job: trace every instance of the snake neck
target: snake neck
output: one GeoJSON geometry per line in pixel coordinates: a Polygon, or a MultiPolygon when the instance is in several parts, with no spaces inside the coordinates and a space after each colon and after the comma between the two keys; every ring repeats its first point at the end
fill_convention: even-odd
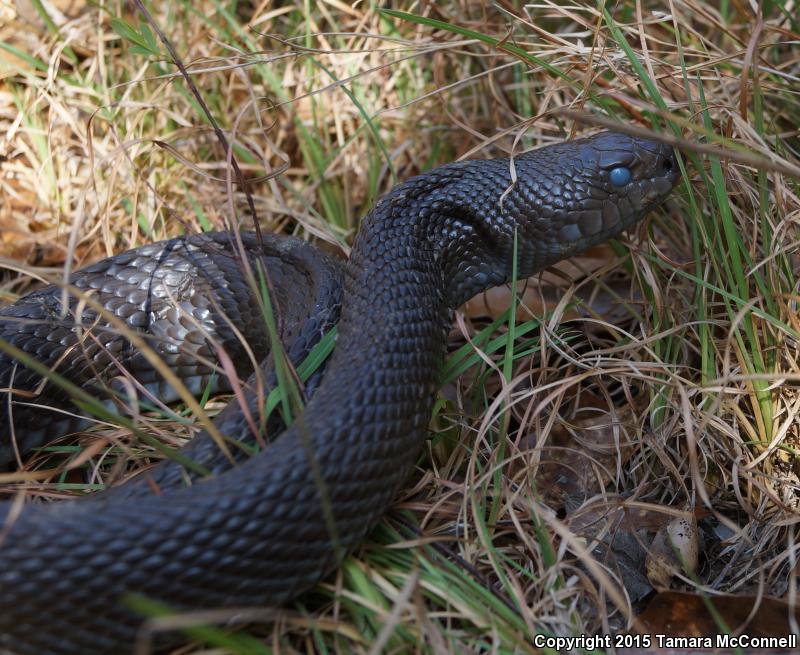
{"type": "Polygon", "coordinates": [[[433,242],[425,236],[420,215],[411,208],[383,203],[366,218],[356,241],[345,271],[343,299],[336,350],[325,375],[325,380],[308,409],[313,412],[316,404],[329,417],[334,412],[365,437],[364,417],[380,439],[391,439],[390,429],[397,434],[425,431],[440,366],[444,356],[447,331],[452,313],[447,296],[444,271],[433,242]]]}
{"type": "Polygon", "coordinates": [[[449,309],[454,309],[482,291],[507,281],[511,266],[516,219],[507,211],[503,201],[506,196],[512,199],[519,193],[512,184],[508,159],[467,161],[446,165],[407,181],[382,198],[364,220],[350,260],[355,266],[369,268],[371,260],[399,256],[397,270],[404,265],[417,272],[422,263],[429,265],[442,291],[440,298],[449,309]],[[401,240],[391,254],[383,252],[395,235],[401,240]]]}
{"type": "MultiPolygon", "coordinates": [[[[347,374],[354,376],[350,381],[375,380],[377,388],[386,377],[398,386],[405,384],[423,399],[422,414],[427,412],[443,356],[453,309],[481,291],[506,281],[513,231],[498,204],[498,198],[510,182],[507,160],[455,163],[402,183],[380,201],[363,221],[346,268],[337,353],[327,378],[340,380],[347,374]]],[[[358,385],[368,393],[369,385],[358,385]]]]}
{"type": "MultiPolygon", "coordinates": [[[[301,421],[311,440],[309,451],[318,459],[322,476],[337,475],[339,453],[323,445],[335,442],[352,444],[347,457],[365,454],[393,464],[393,479],[384,479],[383,500],[388,503],[393,492],[406,477],[424,440],[446,346],[446,339],[454,306],[477,290],[504,278],[497,270],[475,267],[467,254],[491,247],[491,235],[481,228],[479,209],[492,201],[475,180],[470,166],[454,165],[406,182],[387,195],[364,219],[345,270],[344,291],[336,349],[322,383],[304,413],[301,421]]],[[[363,461],[363,470],[372,465],[363,461]]]]}

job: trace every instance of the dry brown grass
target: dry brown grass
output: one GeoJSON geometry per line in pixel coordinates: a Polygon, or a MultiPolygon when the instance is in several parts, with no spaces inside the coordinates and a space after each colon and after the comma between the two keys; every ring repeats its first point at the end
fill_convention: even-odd
{"type": "MultiPolygon", "coordinates": [[[[685,141],[739,146],[773,163],[760,166],[734,154],[720,163],[690,154],[687,181],[666,208],[627,238],[630,258],[604,247],[531,281],[523,302],[541,322],[521,313],[515,336],[481,357],[458,378],[447,378],[435,413],[429,450],[390,516],[336,576],[273,622],[252,630],[278,651],[533,652],[532,635],[615,632],[630,625],[650,588],[643,559],[674,518],[682,518],[701,555],[693,572],[668,571],[661,583],[704,593],[771,594],[796,603],[797,518],[800,495],[797,285],[800,209],[797,179],[785,174],[800,165],[800,37],[794,3],[776,4],[758,19],[750,3],[731,2],[724,11],[698,1],[617,4],[608,8],[636,58],[631,60],[593,4],[398,3],[396,7],[501,41],[493,46],[464,34],[378,15],[368,4],[327,1],[305,12],[303,4],[241,3],[230,17],[214,2],[172,3],[155,14],[230,141],[249,185],[264,230],[297,234],[346,251],[362,214],[396,180],[461,156],[489,156],[559,139],[582,127],[560,111],[605,112],[626,125],[676,125],[685,141]],[[535,61],[544,61],[575,80],[571,84],[535,61]],[[642,69],[652,81],[655,97],[642,80],[642,69]]],[[[125,2],[99,10],[78,0],[53,2],[56,33],[49,32],[32,4],[0,2],[0,41],[25,55],[0,48],[0,258],[5,269],[0,299],[12,301],[38,279],[125,249],[183,232],[252,224],[245,197],[233,182],[225,155],[170,60],[139,55],[113,30],[109,15],[137,26],[138,18],[125,2]]],[[[508,298],[491,297],[489,309],[475,301],[453,328],[452,351],[474,338],[508,305],[508,298]]],[[[81,441],[102,454],[108,432],[81,441]]],[[[145,446],[130,444],[145,462],[153,455],[145,446]]],[[[500,322],[492,334],[506,339],[509,323],[500,322]]],[[[64,461],[64,454],[49,454],[48,465],[64,461]]]]}

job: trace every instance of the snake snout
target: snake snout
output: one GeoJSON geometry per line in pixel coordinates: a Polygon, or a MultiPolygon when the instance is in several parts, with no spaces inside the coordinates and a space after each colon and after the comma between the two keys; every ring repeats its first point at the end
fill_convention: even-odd
{"type": "Polygon", "coordinates": [[[680,171],[678,166],[674,148],[667,144],[659,141],[641,139],[636,141],[637,145],[637,150],[644,166],[643,175],[650,177],[655,180],[662,180],[670,182],[670,190],[680,177],[680,171]]]}
{"type": "Polygon", "coordinates": [[[635,144],[639,170],[638,175],[638,189],[633,189],[629,196],[632,204],[638,213],[648,211],[661,202],[668,196],[680,178],[680,171],[674,149],[666,143],[649,139],[636,139],[635,144]]]}

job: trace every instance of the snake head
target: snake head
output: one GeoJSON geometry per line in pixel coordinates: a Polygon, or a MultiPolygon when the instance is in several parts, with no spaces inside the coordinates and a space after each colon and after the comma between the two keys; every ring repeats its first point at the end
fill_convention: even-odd
{"type": "Polygon", "coordinates": [[[547,266],[615,236],[641,219],[651,210],[665,200],[678,180],[680,174],[672,147],[657,140],[633,137],[615,132],[603,132],[595,135],[532,151],[516,158],[519,192],[512,194],[521,218],[517,222],[520,275],[529,275],[547,266]]]}
{"type": "Polygon", "coordinates": [[[589,247],[615,236],[642,218],[667,197],[680,176],[672,147],[655,140],[638,138],[612,132],[604,132],[589,137],[548,146],[514,157],[513,164],[506,158],[465,161],[442,166],[395,187],[364,220],[358,242],[371,243],[357,251],[382,255],[389,234],[411,233],[401,251],[416,259],[415,247],[430,253],[442,273],[448,305],[454,308],[485,289],[505,283],[512,277],[515,251],[519,278],[528,276],[589,247]]]}

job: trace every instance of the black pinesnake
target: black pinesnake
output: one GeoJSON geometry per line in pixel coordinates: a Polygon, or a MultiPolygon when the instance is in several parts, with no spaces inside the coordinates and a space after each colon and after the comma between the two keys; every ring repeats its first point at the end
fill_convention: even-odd
{"type": "MultiPolygon", "coordinates": [[[[509,280],[516,243],[519,276],[526,276],[623,231],[668,196],[679,175],[671,147],[610,132],[590,137],[551,146],[514,157],[449,164],[402,183],[382,198],[365,218],[346,266],[296,239],[265,237],[262,251],[253,235],[242,238],[251,266],[267,265],[274,286],[273,301],[290,358],[299,362],[329,326],[339,320],[337,347],[317,390],[297,420],[276,438],[266,425],[271,442],[256,454],[232,465],[204,432],[185,451],[215,475],[203,477],[169,461],[124,485],[76,501],[15,506],[11,499],[0,503],[0,651],[23,655],[105,655],[129,652],[141,620],[119,600],[132,591],[181,609],[283,604],[330,572],[380,518],[410,471],[424,440],[453,309],[480,291],[509,280]]],[[[171,240],[118,255],[76,273],[69,281],[118,317],[146,333],[148,342],[196,393],[205,387],[217,360],[213,342],[221,343],[238,364],[269,357],[263,318],[242,273],[230,233],[219,233],[171,240]],[[242,331],[253,353],[241,346],[236,333],[242,331]]],[[[59,289],[47,287],[18,301],[0,314],[0,337],[94,392],[127,369],[150,391],[165,401],[173,395],[136,348],[129,345],[91,306],[72,303],[69,316],[62,318],[59,289]]],[[[39,376],[6,354],[0,354],[0,459],[13,460],[12,434],[23,452],[74,428],[74,421],[31,404],[70,405],[65,395],[53,383],[37,387],[39,376]]],[[[233,402],[214,422],[221,434],[254,443],[246,413],[233,402]]],[[[246,403],[259,423],[258,395],[250,394],[246,403]]],[[[270,385],[273,370],[263,364],[270,385]]]]}

